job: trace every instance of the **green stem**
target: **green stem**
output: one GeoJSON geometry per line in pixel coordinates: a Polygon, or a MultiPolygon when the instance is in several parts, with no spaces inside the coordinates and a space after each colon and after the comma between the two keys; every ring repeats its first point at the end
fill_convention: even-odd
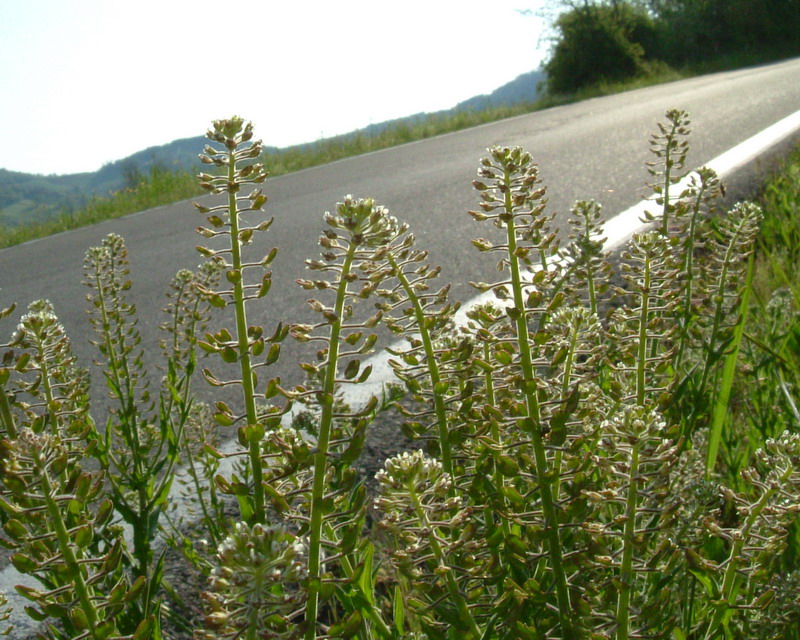
{"type": "Polygon", "coordinates": [[[504,174],[505,186],[505,212],[510,215],[506,226],[507,230],[508,253],[512,282],[516,330],[519,343],[520,359],[528,417],[530,421],[528,431],[533,445],[536,470],[545,522],[545,532],[554,580],[559,612],[559,617],[564,639],[569,640],[576,637],[572,621],[572,609],[567,581],[564,569],[558,520],[552,494],[553,477],[548,464],[541,429],[541,418],[537,384],[531,358],[532,346],[529,337],[519,260],[516,254],[517,244],[513,212],[511,181],[510,172],[506,169],[504,174]]]}
{"type": "MultiPolygon", "coordinates": [[[[701,390],[705,388],[716,358],[715,347],[725,313],[726,291],[729,287],[729,273],[733,265],[740,259],[743,250],[740,239],[746,226],[746,219],[742,219],[739,223],[735,231],[729,239],[724,256],[715,294],[712,299],[716,300],[712,327],[708,341],[708,348],[704,365],[700,387],[701,390]]],[[[739,311],[743,316],[747,309],[742,304],[739,311]]],[[[749,266],[752,270],[752,257],[749,266]]]]}
{"type": "MultiPolygon", "coordinates": [[[[213,482],[210,483],[211,487],[203,487],[199,479],[199,475],[195,466],[196,463],[190,449],[189,443],[185,441],[183,453],[187,456],[187,471],[190,475],[203,516],[202,521],[206,522],[206,531],[211,538],[210,543],[212,548],[216,548],[220,542],[216,522],[212,519],[206,499],[205,494],[208,489],[211,493],[212,502],[215,494],[213,492],[213,482]]],[[[207,478],[213,478],[216,474],[216,469],[204,476],[207,478]]]]}
{"type": "MultiPolygon", "coordinates": [[[[636,404],[640,407],[645,407],[646,391],[646,381],[648,346],[648,324],[650,320],[650,312],[649,301],[652,284],[652,258],[648,255],[645,260],[645,268],[642,287],[641,299],[641,306],[639,316],[639,330],[637,350],[636,389],[636,404]]],[[[653,352],[657,347],[657,342],[654,338],[652,346],[653,352]]]]}
{"type": "Polygon", "coordinates": [[[790,470],[785,476],[781,478],[770,488],[764,492],[759,500],[751,509],[742,527],[737,533],[733,540],[721,588],[722,603],[715,605],[715,614],[705,636],[706,640],[711,640],[717,636],[717,632],[724,619],[726,612],[734,606],[735,602],[738,571],[742,559],[741,553],[750,536],[750,531],[777,490],[787,479],[791,472],[790,470]]]}
{"type": "Polygon", "coordinates": [[[661,233],[666,237],[669,231],[670,197],[670,189],[672,177],[672,169],[673,165],[672,156],[672,142],[675,138],[677,125],[673,120],[671,132],[666,136],[664,170],[663,193],[662,192],[663,200],[662,218],[661,233]]]}
{"type": "MultiPolygon", "coordinates": [[[[256,602],[250,602],[248,608],[248,622],[244,638],[247,640],[260,640],[262,628],[259,623],[260,603],[256,602]]],[[[257,571],[254,583],[247,586],[251,588],[251,594],[263,594],[264,586],[263,571],[257,571]]]]}
{"type": "Polygon", "coordinates": [[[688,632],[692,627],[694,617],[693,613],[696,594],[696,586],[698,582],[697,578],[689,573],[687,580],[690,580],[690,586],[686,589],[686,581],[684,581],[684,600],[685,604],[684,627],[688,632]]]}
{"type": "Polygon", "coordinates": [[[417,327],[420,333],[426,360],[426,364],[431,381],[433,393],[434,407],[437,423],[441,460],[443,470],[452,480],[450,494],[454,495],[456,485],[452,461],[452,454],[449,442],[449,431],[444,394],[440,392],[441,375],[432,339],[428,330],[425,313],[421,303],[406,275],[393,256],[389,251],[387,258],[413,307],[417,327]]]}
{"type": "MultiPolygon", "coordinates": [[[[567,401],[575,358],[575,354],[577,347],[579,331],[579,327],[575,327],[570,333],[569,351],[564,362],[564,370],[561,388],[560,398],[559,399],[562,405],[567,401]]],[[[554,472],[553,491],[554,500],[558,501],[560,492],[561,483],[561,479],[560,475],[563,456],[563,451],[559,448],[555,453],[553,467],[554,472]]]]}
{"type": "Polygon", "coordinates": [[[0,386],[0,421],[5,429],[6,435],[9,439],[16,439],[18,434],[12,412],[8,394],[3,383],[0,386]]]}
{"type": "Polygon", "coordinates": [[[443,571],[448,590],[459,614],[459,619],[467,625],[473,637],[468,640],[478,640],[482,638],[482,634],[474,619],[467,603],[458,586],[452,567],[448,566],[446,557],[435,533],[435,527],[430,524],[424,509],[420,501],[413,482],[406,483],[408,494],[412,501],[413,507],[423,529],[432,531],[427,538],[434,556],[438,563],[438,567],[443,571]]]}
{"type": "Polygon", "coordinates": [[[328,358],[325,369],[323,387],[319,401],[322,406],[316,452],[314,456],[314,470],[309,531],[309,555],[308,564],[309,578],[308,597],[306,607],[306,640],[315,640],[318,613],[321,566],[321,538],[323,518],[323,503],[328,455],[334,407],[335,384],[338,362],[340,336],[344,307],[347,297],[347,282],[357,245],[351,241],[341,269],[334,310],[336,320],[331,323],[328,358]]]}
{"type": "MultiPolygon", "coordinates": [[[[247,322],[241,248],[239,237],[239,214],[235,190],[229,189],[228,200],[232,272],[238,274],[233,283],[233,297],[235,313],[236,327],[243,396],[245,407],[247,426],[257,425],[258,421],[255,400],[255,395],[247,322]]],[[[249,458],[253,481],[253,513],[250,524],[266,523],[266,514],[260,438],[249,437],[249,458]]],[[[228,185],[236,185],[236,159],[234,150],[228,153],[228,185]]]]}
{"type": "MultiPolygon", "coordinates": [[[[55,397],[51,383],[50,371],[44,345],[40,336],[37,336],[37,346],[41,384],[43,389],[46,402],[46,409],[50,417],[54,435],[61,436],[61,417],[58,411],[50,411],[54,404],[55,397]]],[[[65,479],[64,473],[62,471],[62,478],[65,479]]]]}
{"type": "Polygon", "coordinates": [[[703,196],[707,188],[704,182],[701,189],[696,195],[696,199],[693,207],[689,226],[686,232],[686,243],[683,249],[684,255],[684,264],[683,269],[686,280],[684,300],[684,306],[680,320],[681,326],[680,340],[674,362],[674,369],[679,372],[685,351],[688,346],[690,325],[692,317],[692,301],[694,294],[694,247],[697,230],[697,219],[699,215],[703,196]]]}
{"type": "Polygon", "coordinates": [[[588,292],[589,297],[590,309],[593,315],[597,315],[597,294],[594,276],[591,270],[587,269],[588,274],[586,279],[588,292]]]}
{"type": "Polygon", "coordinates": [[[63,519],[62,514],[54,497],[55,492],[49,478],[46,467],[40,467],[42,491],[50,522],[56,535],[63,561],[67,568],[67,575],[76,593],[79,603],[88,623],[88,629],[93,636],[98,622],[97,611],[92,602],[92,597],[83,576],[82,569],[75,555],[74,548],[66,524],[63,519]]]}
{"type": "MultiPolygon", "coordinates": [[[[501,510],[505,512],[506,506],[505,496],[503,496],[504,476],[500,463],[501,434],[498,421],[492,417],[490,424],[490,430],[492,439],[496,446],[492,451],[494,467],[494,474],[495,489],[501,510]]],[[[486,392],[486,401],[488,406],[492,407],[496,406],[494,385],[491,371],[485,371],[484,380],[486,392]]],[[[491,507],[487,505],[485,517],[490,528],[494,528],[497,515],[491,507]]],[[[506,540],[510,534],[508,518],[500,516],[501,524],[506,540]]],[[[485,362],[490,362],[491,355],[489,343],[485,343],[483,348],[485,362]]]]}
{"type": "MultiPolygon", "coordinates": [[[[730,393],[735,375],[736,365],[743,336],[749,305],[749,298],[752,287],[752,280],[755,269],[754,257],[751,253],[748,265],[746,280],[740,303],[738,321],[730,349],[725,358],[722,379],[717,392],[712,414],[706,462],[706,479],[709,479],[715,465],[730,398],[730,393]]],[[[713,350],[720,321],[723,310],[720,302],[715,317],[709,351],[709,359],[713,350]]],[[[703,386],[707,378],[707,373],[711,366],[711,362],[707,360],[703,374],[703,386]]],[[[724,289],[721,284],[717,295],[722,297],[724,289]]]]}
{"type": "Polygon", "coordinates": [[[628,489],[626,503],[625,523],[623,535],[623,552],[619,576],[619,589],[616,614],[617,624],[616,640],[628,640],[630,623],[629,614],[633,575],[632,565],[633,559],[638,493],[637,487],[640,443],[638,439],[633,445],[631,453],[630,468],[628,476],[628,489]]]}
{"type": "MultiPolygon", "coordinates": [[[[118,286],[115,281],[108,285],[113,298],[108,301],[99,262],[95,266],[95,274],[107,361],[107,372],[111,379],[121,410],[118,414],[119,422],[119,432],[126,442],[132,463],[133,471],[131,475],[108,473],[110,481],[115,488],[114,494],[116,503],[124,502],[130,515],[126,519],[133,528],[134,546],[134,555],[137,565],[135,571],[136,575],[147,577],[152,553],[148,532],[148,522],[149,518],[147,488],[149,480],[138,431],[138,412],[135,399],[134,378],[130,370],[121,319],[117,318],[112,327],[112,319],[107,309],[107,304],[113,304],[118,314],[121,305],[117,293],[118,286]],[[128,503],[123,490],[119,489],[121,484],[125,484],[136,493],[138,508],[134,509],[128,503]],[[112,339],[112,332],[116,334],[112,339]]],[[[109,277],[115,278],[115,254],[110,252],[109,277]]],[[[123,471],[117,464],[118,471],[123,471]]]]}
{"type": "MultiPolygon", "coordinates": [[[[359,604],[361,612],[366,612],[373,625],[373,629],[378,632],[379,636],[386,640],[391,640],[393,636],[392,630],[388,627],[381,614],[380,608],[371,602],[367,601],[367,595],[364,593],[364,601],[359,604]]],[[[355,569],[349,557],[343,555],[340,559],[342,569],[348,580],[352,580],[355,573],[355,569]]],[[[335,532],[333,528],[330,524],[325,524],[326,534],[330,539],[334,539],[335,532]]]]}
{"type": "Polygon", "coordinates": [[[103,284],[104,280],[99,262],[96,262],[94,266],[96,289],[99,303],[98,308],[100,311],[102,323],[102,333],[105,344],[107,363],[107,367],[106,374],[110,376],[117,394],[120,399],[123,382],[120,376],[118,359],[111,336],[111,323],[107,308],[107,300],[105,288],[103,284]]]}

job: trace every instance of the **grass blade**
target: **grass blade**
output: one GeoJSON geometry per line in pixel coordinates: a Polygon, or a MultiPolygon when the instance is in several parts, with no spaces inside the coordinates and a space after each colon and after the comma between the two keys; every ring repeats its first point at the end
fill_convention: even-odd
{"type": "Polygon", "coordinates": [[[731,390],[733,384],[740,347],[744,333],[744,329],[747,315],[754,271],[754,259],[751,253],[748,264],[747,275],[740,306],[740,318],[735,330],[730,350],[725,359],[723,373],[714,407],[708,445],[705,476],[708,481],[715,465],[719,450],[723,427],[727,416],[731,390]]]}

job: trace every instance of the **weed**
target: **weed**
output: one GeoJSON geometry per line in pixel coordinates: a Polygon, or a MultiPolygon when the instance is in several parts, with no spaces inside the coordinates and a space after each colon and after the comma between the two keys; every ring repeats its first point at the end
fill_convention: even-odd
{"type": "Polygon", "coordinates": [[[621,259],[616,288],[603,243],[599,204],[577,202],[563,249],[532,156],[518,147],[493,147],[478,167],[476,220],[490,230],[474,247],[498,259],[498,281],[472,285],[495,300],[468,310],[463,327],[454,321],[459,307],[409,230],[372,200],[347,197],[325,216],[319,258],[307,261],[310,277],[298,280],[318,321],[266,328],[249,325],[247,312],[269,295],[275,251],[256,248],[273,221],[263,218],[265,172],[251,125],[238,118],[215,121],[202,160],[214,170],[200,176],[202,188],[221,198],[213,206],[196,205],[210,225],[197,229],[209,244],[198,249],[209,261],[195,272],[181,271],[172,283],[163,347],[167,374],[156,386],[143,369],[123,239],[113,235],[87,253],[85,272],[93,326],[113,406],[104,430],[91,419],[85,373],[79,370],[49,302],[34,302],[4,349],[0,380],[0,516],[15,567],[41,581],[42,589],[19,588],[32,603],[28,615],[61,620],[42,632],[47,638],[163,638],[163,558],[155,544],[160,531],[208,576],[200,640],[229,638],[455,640],[797,637],[791,595],[800,503],[800,443],[795,416],[797,318],[774,303],[761,334],[745,325],[761,208],[744,202],[722,218],[713,215],[720,189],[714,172],[703,168],[682,194],[671,192],[682,176],[690,124],[686,113],[671,109],[652,142],[654,189],[659,199],[648,230],[633,237],[621,259]],[[372,501],[354,467],[377,412],[394,402],[405,419],[404,432],[425,442],[426,449],[391,457],[377,475],[379,495],[372,501]],[[402,387],[355,409],[341,402],[341,385],[365,383],[372,370],[363,360],[377,345],[381,326],[406,340],[389,361],[402,387]],[[289,389],[268,374],[287,338],[317,345],[317,361],[300,363],[308,381],[289,389]],[[174,523],[166,502],[182,461],[205,546],[174,523]],[[744,412],[730,400],[742,356],[764,377],[777,376],[779,392],[757,393],[744,412]],[[216,363],[201,368],[206,383],[239,389],[240,402],[202,407],[192,392],[199,351],[216,363]],[[223,453],[212,422],[238,428],[234,447],[223,453]],[[767,424],[759,421],[778,394],[785,398],[786,415],[767,424]],[[228,312],[231,328],[206,329],[213,307],[228,312]],[[284,420],[293,404],[302,404],[304,430],[284,420]],[[121,522],[132,527],[132,549],[125,543],[121,522]],[[222,458],[232,458],[234,471],[220,471],[222,458]],[[749,448],[735,447],[744,430],[749,448]],[[224,514],[227,495],[237,514],[224,514]]]}

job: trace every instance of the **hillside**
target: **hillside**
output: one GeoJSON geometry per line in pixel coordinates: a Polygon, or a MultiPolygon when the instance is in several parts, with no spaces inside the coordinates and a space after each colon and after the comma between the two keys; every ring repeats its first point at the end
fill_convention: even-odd
{"type": "MultiPolygon", "coordinates": [[[[66,175],[36,175],[0,169],[0,227],[11,227],[43,221],[81,207],[93,196],[102,196],[135,184],[140,176],[148,173],[154,167],[192,171],[197,168],[197,152],[206,141],[202,134],[195,137],[176,140],[166,144],[147,148],[122,159],[107,164],[95,172],[66,175]]],[[[535,101],[539,95],[539,84],[545,79],[542,71],[533,71],[521,75],[491,93],[472,97],[447,110],[433,113],[420,113],[371,125],[335,138],[343,140],[353,136],[374,136],[394,126],[412,125],[431,117],[444,117],[465,111],[474,111],[535,101]]],[[[326,141],[320,141],[291,147],[303,150],[326,141]]],[[[265,147],[266,154],[278,151],[277,147],[265,147]]]]}

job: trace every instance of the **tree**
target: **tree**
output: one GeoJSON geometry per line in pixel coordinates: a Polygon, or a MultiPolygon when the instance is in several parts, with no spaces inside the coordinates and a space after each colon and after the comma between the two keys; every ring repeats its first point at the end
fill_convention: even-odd
{"type": "Polygon", "coordinates": [[[643,6],[620,0],[606,2],[594,0],[564,0],[559,5],[568,9],[555,20],[556,43],[545,66],[548,77],[548,90],[552,93],[572,92],[605,81],[617,81],[647,72],[646,49],[655,45],[655,27],[651,17],[643,6]]]}
{"type": "Polygon", "coordinates": [[[796,54],[800,49],[800,0],[649,0],[649,6],[656,20],[662,43],[662,56],[671,64],[683,64],[706,60],[722,55],[741,53],[752,53],[780,55],[796,54]]]}

